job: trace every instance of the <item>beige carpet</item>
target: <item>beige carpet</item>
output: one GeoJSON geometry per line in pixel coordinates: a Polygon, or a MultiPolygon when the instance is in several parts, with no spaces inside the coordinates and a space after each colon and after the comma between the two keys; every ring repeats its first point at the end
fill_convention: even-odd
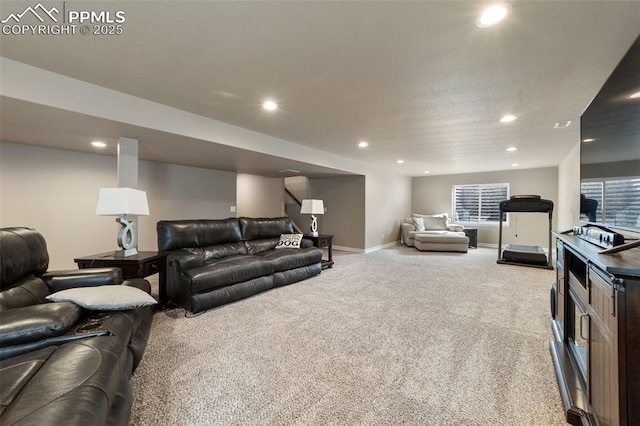
{"type": "Polygon", "coordinates": [[[556,271],[496,264],[497,250],[477,249],[465,254],[419,252],[412,248],[399,246],[367,254],[337,254],[335,267],[314,278],[267,292],[188,319],[180,308],[156,314],[144,359],[133,378],[134,404],[130,422],[134,425],[565,425],[562,407],[548,346],[551,338],[548,294],[556,271]]]}

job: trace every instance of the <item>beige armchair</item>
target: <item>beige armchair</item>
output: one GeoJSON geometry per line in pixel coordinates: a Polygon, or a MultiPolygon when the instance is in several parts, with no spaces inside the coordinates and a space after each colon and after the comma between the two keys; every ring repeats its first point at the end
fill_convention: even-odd
{"type": "Polygon", "coordinates": [[[402,240],[405,245],[416,248],[422,251],[439,251],[468,252],[469,239],[465,234],[463,225],[451,223],[447,213],[435,215],[413,214],[411,218],[404,218],[401,224],[402,240]]]}

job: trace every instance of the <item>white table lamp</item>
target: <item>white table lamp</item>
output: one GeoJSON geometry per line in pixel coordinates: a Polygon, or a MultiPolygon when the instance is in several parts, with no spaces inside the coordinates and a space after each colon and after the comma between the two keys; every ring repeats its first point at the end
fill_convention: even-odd
{"type": "Polygon", "coordinates": [[[310,214],[312,219],[311,226],[311,235],[315,236],[319,236],[317,229],[317,217],[316,215],[325,213],[324,209],[323,200],[307,199],[302,200],[300,214],[310,214]]]}
{"type": "Polygon", "coordinates": [[[117,235],[117,241],[122,250],[123,258],[137,254],[137,248],[136,235],[133,222],[127,219],[127,215],[149,215],[149,211],[146,193],[144,191],[123,187],[121,188],[104,188],[100,189],[96,211],[96,215],[107,216],[120,216],[115,220],[122,225],[117,235]]]}

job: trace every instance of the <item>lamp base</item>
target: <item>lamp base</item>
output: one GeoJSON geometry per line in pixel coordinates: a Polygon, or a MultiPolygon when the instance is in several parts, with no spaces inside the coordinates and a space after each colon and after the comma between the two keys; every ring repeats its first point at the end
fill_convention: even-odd
{"type": "Polygon", "coordinates": [[[139,254],[136,248],[132,248],[130,249],[114,251],[114,258],[124,258],[139,254]]]}

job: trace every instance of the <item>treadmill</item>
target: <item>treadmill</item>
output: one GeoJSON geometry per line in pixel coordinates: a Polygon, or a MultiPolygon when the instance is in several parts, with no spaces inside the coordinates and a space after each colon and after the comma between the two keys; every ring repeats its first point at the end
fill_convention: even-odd
{"type": "Polygon", "coordinates": [[[537,195],[514,195],[508,200],[504,200],[499,203],[500,213],[498,250],[498,264],[508,264],[549,269],[553,269],[552,262],[552,225],[553,201],[544,199],[537,195]],[[502,230],[504,214],[508,212],[521,213],[547,213],[549,224],[549,240],[548,259],[541,247],[509,244],[502,251],[502,230]]]}

